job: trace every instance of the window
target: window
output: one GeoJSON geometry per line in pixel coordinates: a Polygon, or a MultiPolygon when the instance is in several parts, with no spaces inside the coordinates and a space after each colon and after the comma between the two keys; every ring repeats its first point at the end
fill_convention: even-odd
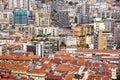
{"type": "Polygon", "coordinates": [[[3,14],[3,17],[6,18],[7,18],[7,14],[3,14]]]}

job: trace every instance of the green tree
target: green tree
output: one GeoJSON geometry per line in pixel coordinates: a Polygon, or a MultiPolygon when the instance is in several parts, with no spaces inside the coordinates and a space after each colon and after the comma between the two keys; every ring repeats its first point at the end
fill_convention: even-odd
{"type": "Polygon", "coordinates": [[[65,35],[63,34],[59,34],[59,37],[65,37],[65,35]]]}
{"type": "Polygon", "coordinates": [[[63,42],[61,42],[60,47],[66,47],[66,44],[63,42]]]}
{"type": "Polygon", "coordinates": [[[118,41],[117,45],[120,47],[120,41],[118,41]]]}
{"type": "Polygon", "coordinates": [[[41,3],[45,3],[45,0],[41,0],[41,3]]]}
{"type": "Polygon", "coordinates": [[[79,3],[77,2],[73,3],[76,5],[79,3]]]}
{"type": "Polygon", "coordinates": [[[117,76],[117,80],[120,80],[120,74],[118,75],[117,76]]]}
{"type": "Polygon", "coordinates": [[[69,3],[69,5],[73,6],[71,5],[75,4],[71,1],[69,3]]]}
{"type": "Polygon", "coordinates": [[[49,39],[47,38],[45,38],[45,41],[49,41],[49,39]]]}
{"type": "Polygon", "coordinates": [[[84,48],[89,48],[89,46],[90,45],[86,44],[85,43],[84,48]]]}
{"type": "Polygon", "coordinates": [[[118,3],[120,0],[116,0],[118,3]]]}

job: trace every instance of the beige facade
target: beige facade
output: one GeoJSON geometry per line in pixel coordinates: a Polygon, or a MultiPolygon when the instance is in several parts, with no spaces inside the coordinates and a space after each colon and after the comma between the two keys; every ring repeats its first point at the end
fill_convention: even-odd
{"type": "Polygon", "coordinates": [[[98,43],[98,49],[107,49],[107,35],[106,37],[103,33],[102,35],[102,32],[99,32],[98,43]]]}
{"type": "Polygon", "coordinates": [[[0,46],[0,57],[2,54],[2,46],[0,46]]]}
{"type": "Polygon", "coordinates": [[[114,42],[113,39],[113,33],[108,32],[104,31],[99,31],[98,36],[98,49],[112,49],[113,47],[114,42]]]}
{"type": "Polygon", "coordinates": [[[105,29],[105,25],[101,18],[95,18],[94,21],[94,30],[96,31],[100,31],[98,30],[104,31],[105,29]]]}
{"type": "Polygon", "coordinates": [[[35,12],[35,24],[38,28],[38,26],[43,27],[48,27],[50,24],[50,15],[47,11],[43,11],[37,10],[35,12]]]}

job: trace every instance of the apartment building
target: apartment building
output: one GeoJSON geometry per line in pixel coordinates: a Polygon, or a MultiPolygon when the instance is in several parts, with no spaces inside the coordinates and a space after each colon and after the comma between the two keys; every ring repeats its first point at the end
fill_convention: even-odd
{"type": "Polygon", "coordinates": [[[9,45],[7,47],[7,53],[11,54],[15,52],[16,51],[22,50],[21,49],[21,45],[13,44],[9,45]]]}
{"type": "Polygon", "coordinates": [[[38,28],[38,26],[43,27],[49,27],[50,23],[50,13],[46,11],[40,10],[35,10],[35,24],[38,28]]]}
{"type": "Polygon", "coordinates": [[[120,58],[119,54],[120,56],[120,51],[118,50],[109,50],[105,49],[107,50],[101,49],[96,50],[98,49],[80,49],[76,50],[76,52],[74,54],[74,56],[77,56],[81,59],[91,60],[100,61],[100,60],[110,62],[108,63],[113,63],[118,64],[119,62],[119,56],[120,58]]]}
{"type": "Polygon", "coordinates": [[[94,35],[90,34],[87,34],[85,37],[85,43],[89,45],[89,49],[94,49],[94,35]]]}
{"type": "Polygon", "coordinates": [[[59,27],[63,28],[61,27],[65,28],[63,27],[69,27],[69,22],[68,11],[64,10],[60,10],[62,11],[58,11],[54,16],[52,19],[52,25],[59,27]]]}
{"type": "Polygon", "coordinates": [[[107,10],[105,11],[104,11],[98,14],[98,16],[104,19],[107,18],[119,19],[120,17],[120,10],[107,10]]]}
{"type": "Polygon", "coordinates": [[[35,15],[34,11],[29,11],[28,14],[28,24],[34,24],[35,20],[35,15]]]}
{"type": "Polygon", "coordinates": [[[105,25],[103,21],[102,22],[102,18],[95,18],[94,21],[94,30],[96,31],[100,31],[100,30],[104,31],[105,29],[105,25]]]}
{"type": "MultiPolygon", "coordinates": [[[[76,58],[74,58],[73,54],[67,52],[61,51],[60,51],[53,55],[49,55],[43,58],[39,58],[39,57],[34,55],[29,52],[20,53],[19,56],[16,52],[16,55],[15,53],[13,58],[11,55],[5,56],[0,56],[0,61],[1,61],[0,65],[2,66],[1,69],[1,73],[5,74],[3,75],[5,76],[9,76],[4,79],[17,79],[28,80],[26,79],[32,80],[30,79],[39,80],[37,79],[44,80],[62,79],[69,80],[87,79],[89,80],[100,79],[98,80],[104,79],[102,80],[116,79],[116,66],[113,64],[105,62],[99,61],[92,61],[91,63],[91,60],[85,61],[87,60],[76,58]],[[88,68],[90,69],[85,69],[88,68]],[[6,71],[6,75],[5,73],[6,71]],[[8,65],[10,66],[7,66],[8,65]],[[11,77],[12,76],[14,77],[11,77]]],[[[109,54],[109,51],[105,51],[106,52],[99,50],[101,51],[90,50],[90,49],[88,50],[77,50],[75,54],[82,54],[86,55],[88,51],[89,52],[93,53],[102,54],[102,52],[109,54]],[[86,52],[86,54],[83,53],[86,52]]],[[[114,51],[110,51],[110,52],[114,53],[114,51]]],[[[3,79],[3,77],[0,77],[0,79],[3,79]]],[[[86,57],[85,55],[84,59],[86,57]]],[[[78,57],[80,57],[79,55],[78,57]]],[[[0,76],[2,76],[1,74],[0,76]]]]}
{"type": "Polygon", "coordinates": [[[14,25],[27,25],[28,23],[28,17],[27,19],[28,15],[27,10],[20,10],[18,9],[14,11],[14,25]]]}
{"type": "Polygon", "coordinates": [[[104,32],[106,31],[101,32],[101,30],[98,34],[98,49],[113,49],[114,45],[114,40],[113,33],[109,32],[104,32]]]}
{"type": "Polygon", "coordinates": [[[57,27],[38,27],[40,28],[36,28],[36,33],[35,31],[36,35],[44,34],[46,35],[50,34],[50,36],[58,36],[60,34],[58,32],[59,28],[57,27]]]}
{"type": "Polygon", "coordinates": [[[82,24],[78,25],[73,28],[74,30],[74,34],[77,36],[83,36],[84,34],[84,36],[88,34],[91,34],[93,32],[93,28],[92,25],[80,25],[82,24]]]}
{"type": "Polygon", "coordinates": [[[4,38],[0,38],[0,43],[10,44],[14,43],[15,39],[14,41],[14,38],[8,38],[2,37],[4,38]]]}
{"type": "Polygon", "coordinates": [[[0,43],[0,55],[7,55],[7,45],[3,43],[0,43]]]}
{"type": "Polygon", "coordinates": [[[10,10],[19,9],[23,9],[27,10],[28,8],[29,0],[8,0],[8,9],[10,10]]]}

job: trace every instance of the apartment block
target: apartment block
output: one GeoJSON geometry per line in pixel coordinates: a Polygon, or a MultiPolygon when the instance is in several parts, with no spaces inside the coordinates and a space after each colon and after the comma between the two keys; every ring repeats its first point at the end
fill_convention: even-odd
{"type": "Polygon", "coordinates": [[[98,34],[98,49],[113,49],[114,44],[113,33],[103,31],[102,33],[101,30],[98,34]]]}
{"type": "Polygon", "coordinates": [[[27,10],[18,10],[20,9],[14,11],[14,25],[27,25],[28,23],[28,17],[27,19],[28,15],[27,10]]]}

